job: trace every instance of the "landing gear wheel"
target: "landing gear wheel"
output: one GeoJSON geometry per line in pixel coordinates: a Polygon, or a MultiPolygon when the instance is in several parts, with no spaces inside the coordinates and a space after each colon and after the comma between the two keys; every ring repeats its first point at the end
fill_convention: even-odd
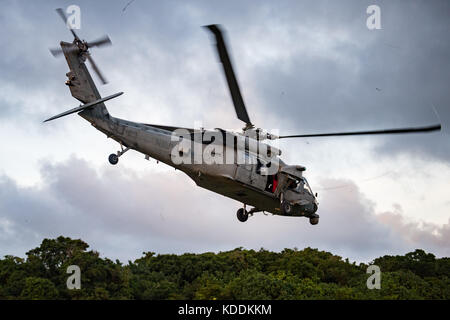
{"type": "Polygon", "coordinates": [[[248,217],[249,216],[247,211],[242,208],[240,208],[237,212],[237,217],[240,222],[244,222],[247,221],[248,217]]]}
{"type": "Polygon", "coordinates": [[[287,201],[283,201],[281,204],[281,209],[284,214],[289,215],[292,213],[292,205],[287,201]]]}
{"type": "Polygon", "coordinates": [[[108,159],[110,163],[110,164],[115,165],[118,163],[119,159],[119,157],[115,154],[110,154],[108,159]]]}
{"type": "Polygon", "coordinates": [[[317,225],[319,222],[319,215],[315,214],[313,214],[310,218],[309,220],[311,225],[317,225]]]}

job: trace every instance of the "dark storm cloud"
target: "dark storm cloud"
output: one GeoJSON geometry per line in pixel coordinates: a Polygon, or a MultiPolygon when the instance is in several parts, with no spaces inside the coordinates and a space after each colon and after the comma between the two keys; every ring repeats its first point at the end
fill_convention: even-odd
{"type": "MultiPolygon", "coordinates": [[[[442,121],[445,132],[422,135],[376,137],[382,141],[379,151],[388,155],[403,151],[428,153],[447,161],[450,154],[450,146],[446,129],[450,124],[450,94],[447,87],[450,82],[450,43],[446,41],[450,27],[450,3],[446,1],[427,2],[409,1],[401,2],[377,1],[381,8],[382,30],[368,30],[365,23],[367,16],[365,8],[374,1],[353,3],[340,1],[322,6],[319,15],[317,10],[300,10],[296,8],[284,13],[286,19],[278,19],[277,15],[269,19],[276,20],[274,25],[284,25],[291,34],[279,36],[285,38],[283,50],[295,52],[288,61],[281,59],[264,61],[248,72],[260,104],[264,106],[265,112],[279,117],[289,133],[311,133],[325,131],[342,131],[426,125],[442,121]],[[325,37],[324,41],[331,43],[326,52],[315,52],[311,55],[303,54],[319,40],[296,31],[295,25],[311,29],[311,35],[325,37]],[[286,62],[290,65],[288,72],[279,71],[286,62]],[[434,103],[440,119],[435,116],[432,107],[434,103]],[[341,38],[342,32],[348,36],[341,38]]],[[[262,38],[259,42],[266,41],[267,48],[281,43],[275,38],[262,38]]]]}
{"type": "Polygon", "coordinates": [[[238,203],[196,187],[183,173],[149,173],[141,175],[129,170],[125,173],[109,168],[99,174],[84,161],[75,158],[64,163],[53,164],[45,163],[41,169],[42,183],[40,187],[26,188],[17,186],[15,182],[4,176],[0,179],[0,227],[2,231],[0,238],[1,255],[12,254],[21,255],[44,237],[55,237],[61,234],[84,239],[103,254],[124,261],[138,257],[143,251],[170,252],[193,252],[226,250],[241,246],[258,249],[262,247],[278,251],[286,247],[304,247],[309,246],[332,251],[356,260],[369,260],[378,255],[395,252],[400,253],[424,246],[438,255],[448,254],[449,231],[434,236],[435,226],[431,224],[423,230],[407,221],[400,213],[394,212],[397,216],[385,223],[374,213],[373,204],[363,196],[350,181],[325,181],[334,184],[344,182],[352,187],[344,191],[324,192],[320,210],[321,222],[316,226],[309,226],[308,219],[257,215],[245,224],[238,222],[233,213],[238,203]]]}

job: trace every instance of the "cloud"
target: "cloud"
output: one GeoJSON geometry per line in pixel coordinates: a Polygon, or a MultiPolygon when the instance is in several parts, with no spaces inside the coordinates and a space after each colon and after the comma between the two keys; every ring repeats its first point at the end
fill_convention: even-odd
{"type": "MultiPolygon", "coordinates": [[[[422,3],[414,1],[406,3],[382,2],[381,6],[383,31],[369,31],[365,26],[365,13],[366,3],[360,2],[351,8],[341,3],[320,5],[323,19],[315,16],[315,23],[310,19],[315,9],[301,11],[293,6],[282,22],[271,18],[265,26],[250,27],[240,47],[255,47],[250,52],[274,53],[275,59],[265,58],[248,70],[244,77],[250,77],[252,92],[260,109],[253,112],[266,115],[261,121],[267,127],[279,121],[279,127],[289,133],[308,133],[373,129],[427,125],[441,121],[445,132],[422,135],[372,137],[369,139],[382,142],[377,151],[382,155],[388,157],[398,153],[407,152],[413,155],[421,154],[447,161],[450,155],[447,128],[450,123],[450,96],[446,86],[450,79],[450,66],[445,62],[450,52],[450,45],[443,40],[450,24],[440,10],[449,10],[448,2],[439,2],[434,6],[428,6],[422,3]],[[432,105],[436,107],[440,120],[433,114],[432,105]],[[262,39],[256,34],[265,34],[262,39]],[[293,16],[297,16],[295,24],[293,16]],[[330,10],[327,15],[325,8],[330,10]]],[[[235,60],[241,60],[243,55],[235,55],[235,60]]],[[[252,53],[247,59],[254,59],[252,53]]],[[[238,41],[232,37],[233,44],[238,41]]]]}
{"type": "Polygon", "coordinates": [[[430,248],[440,248],[447,256],[450,252],[450,218],[447,224],[441,225],[419,221],[412,221],[404,217],[400,206],[398,206],[394,212],[386,212],[380,213],[376,218],[385,225],[389,225],[392,229],[396,233],[407,242],[414,245],[421,244],[422,248],[430,250],[430,248]]]}

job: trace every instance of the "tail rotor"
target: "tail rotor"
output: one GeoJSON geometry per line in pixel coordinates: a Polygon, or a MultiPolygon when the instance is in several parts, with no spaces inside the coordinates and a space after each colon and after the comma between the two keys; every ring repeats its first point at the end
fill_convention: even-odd
{"type": "MultiPolygon", "coordinates": [[[[62,8],[59,8],[55,10],[67,26],[71,32],[74,38],[73,42],[74,46],[68,49],[70,51],[78,51],[80,56],[85,60],[87,59],[90,63],[94,71],[102,83],[105,84],[108,82],[94,61],[88,49],[93,47],[97,47],[108,46],[112,44],[110,38],[106,35],[100,38],[90,42],[85,41],[80,39],[77,34],[67,23],[67,18],[62,8]]],[[[50,48],[49,50],[54,57],[60,56],[63,52],[62,48],[50,48]]]]}

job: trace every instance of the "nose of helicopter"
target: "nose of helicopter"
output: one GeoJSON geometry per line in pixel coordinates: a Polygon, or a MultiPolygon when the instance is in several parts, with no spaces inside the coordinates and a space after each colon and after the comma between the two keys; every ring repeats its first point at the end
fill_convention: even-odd
{"type": "Polygon", "coordinates": [[[316,199],[314,197],[314,201],[312,201],[308,207],[309,207],[307,211],[311,214],[315,213],[318,209],[318,203],[316,199]]]}
{"type": "Polygon", "coordinates": [[[317,193],[313,194],[310,194],[312,199],[311,200],[308,206],[308,210],[307,210],[309,214],[314,214],[318,209],[318,203],[319,205],[317,198],[317,193]]]}

